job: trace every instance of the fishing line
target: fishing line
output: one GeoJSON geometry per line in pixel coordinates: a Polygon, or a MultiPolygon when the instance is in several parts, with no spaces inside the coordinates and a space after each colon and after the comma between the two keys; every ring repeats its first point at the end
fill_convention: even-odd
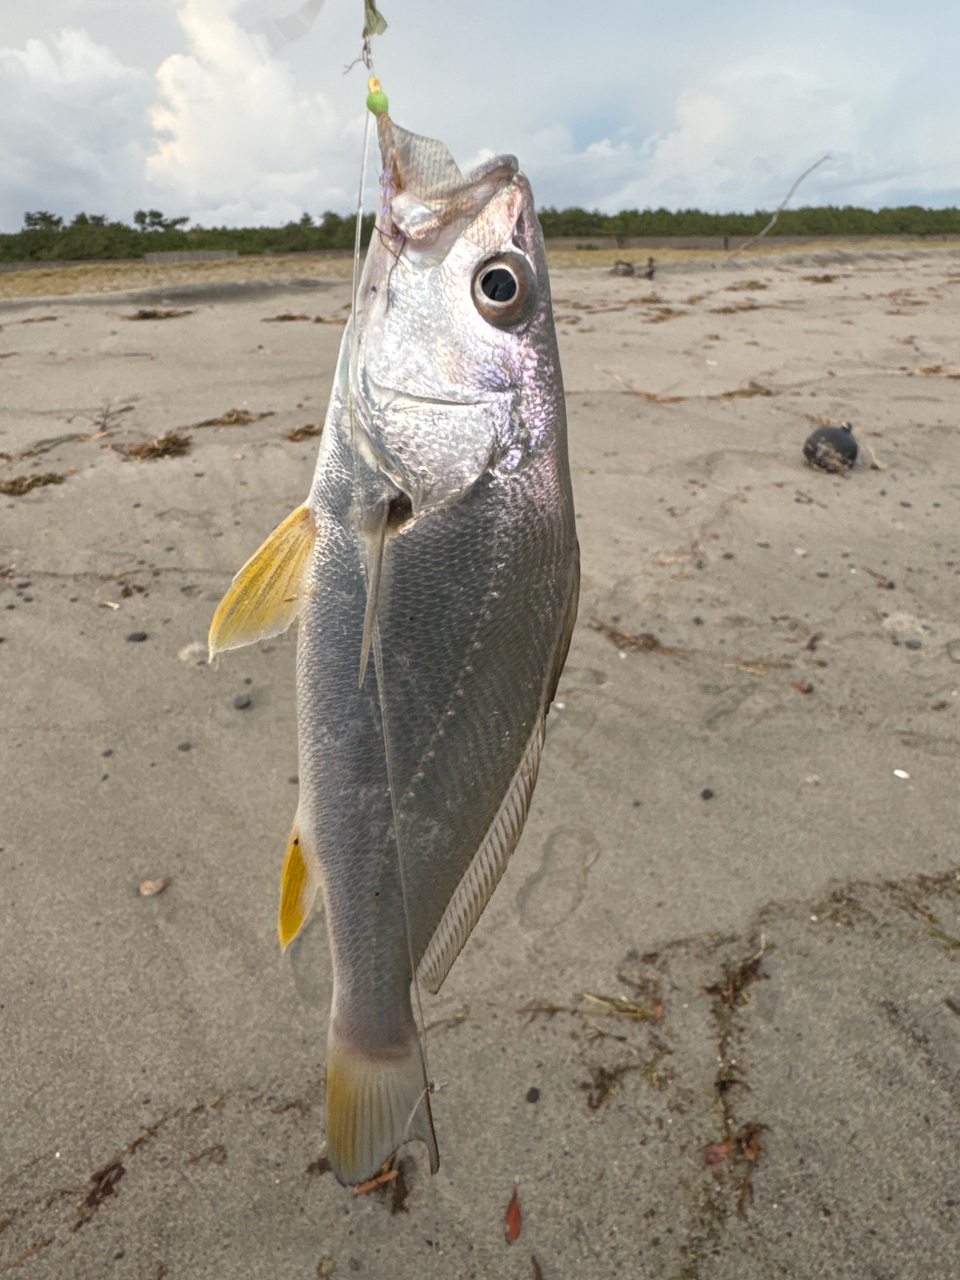
{"type": "MultiPolygon", "coordinates": [[[[398,864],[407,948],[415,996],[418,1044],[425,1085],[405,1128],[406,1132],[423,1101],[435,1088],[429,1072],[426,1043],[426,1027],[413,949],[406,875],[404,864],[388,717],[379,620],[374,606],[371,637],[380,708],[381,726],[398,864]]],[[[354,244],[351,326],[351,343],[357,356],[357,322],[363,201],[368,161],[371,117],[374,113],[370,99],[378,98],[376,106],[386,111],[386,103],[379,80],[371,74],[368,84],[369,94],[365,125],[354,244]]],[[[348,376],[354,492],[358,493],[356,407],[353,390],[354,382],[352,360],[348,376]]],[[[368,70],[373,71],[369,29],[365,29],[362,59],[368,70]]],[[[386,531],[384,522],[380,530],[378,554],[382,558],[386,531]]],[[[368,594],[375,588],[373,576],[368,566],[367,575],[368,594]]],[[[366,664],[365,654],[361,661],[361,684],[366,664]]],[[[365,0],[369,8],[376,9],[369,0],[365,0]]],[[[365,634],[369,624],[365,618],[365,634]]]]}

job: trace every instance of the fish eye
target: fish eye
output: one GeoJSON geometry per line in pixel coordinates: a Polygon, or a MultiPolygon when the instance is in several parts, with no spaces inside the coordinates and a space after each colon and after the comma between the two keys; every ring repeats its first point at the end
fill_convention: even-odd
{"type": "Polygon", "coordinates": [[[531,266],[525,257],[517,253],[507,253],[482,263],[474,274],[472,289],[473,301],[479,313],[488,323],[501,328],[513,328],[529,317],[536,299],[535,280],[531,266]]]}

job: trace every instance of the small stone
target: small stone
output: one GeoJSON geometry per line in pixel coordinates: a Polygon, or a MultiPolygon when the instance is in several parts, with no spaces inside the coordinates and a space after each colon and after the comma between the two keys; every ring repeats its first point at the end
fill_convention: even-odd
{"type": "Polygon", "coordinates": [[[295,785],[299,785],[299,775],[292,775],[288,777],[288,783],[295,785]]]}
{"type": "Polygon", "coordinates": [[[830,575],[828,571],[817,571],[817,576],[824,579],[829,578],[830,575]]]}
{"type": "Polygon", "coordinates": [[[252,697],[248,694],[239,694],[235,696],[233,704],[235,709],[240,710],[249,709],[252,705],[252,697]]]}
{"type": "Polygon", "coordinates": [[[107,758],[112,757],[114,753],[114,749],[105,749],[101,754],[102,758],[107,758]]]}
{"type": "Polygon", "coordinates": [[[524,1099],[529,1103],[535,1103],[539,1101],[541,1095],[539,1089],[535,1087],[531,1087],[527,1092],[524,1099]]]}
{"type": "Polygon", "coordinates": [[[148,637],[147,632],[137,631],[128,634],[126,637],[127,641],[137,643],[145,641],[148,637]]]}
{"type": "Polygon", "coordinates": [[[179,743],[177,749],[182,752],[188,752],[191,750],[192,744],[188,741],[179,743]]]}
{"type": "Polygon", "coordinates": [[[906,648],[913,650],[918,650],[922,648],[922,641],[917,638],[906,639],[904,643],[906,648]]]}
{"type": "Polygon", "coordinates": [[[142,897],[148,897],[155,896],[161,893],[171,884],[171,877],[161,877],[146,880],[139,885],[139,892],[142,897]]]}
{"type": "Polygon", "coordinates": [[[706,801],[713,798],[715,794],[713,790],[709,788],[704,788],[701,792],[701,798],[706,801]]]}

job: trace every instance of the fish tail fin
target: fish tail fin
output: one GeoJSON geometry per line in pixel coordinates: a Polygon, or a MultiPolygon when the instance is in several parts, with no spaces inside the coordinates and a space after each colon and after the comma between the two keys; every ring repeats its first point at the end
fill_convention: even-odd
{"type": "Polygon", "coordinates": [[[327,1154],[336,1177],[345,1185],[356,1185],[374,1176],[403,1143],[418,1138],[427,1146],[432,1174],[438,1172],[439,1158],[422,1058],[415,1033],[403,1050],[388,1056],[371,1056],[351,1046],[332,1022],[328,1041],[326,1107],[327,1129],[327,1154]]]}

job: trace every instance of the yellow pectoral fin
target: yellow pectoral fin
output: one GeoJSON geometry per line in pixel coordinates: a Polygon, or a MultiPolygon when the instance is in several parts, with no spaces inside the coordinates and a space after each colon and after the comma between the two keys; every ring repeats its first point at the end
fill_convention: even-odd
{"type": "Polygon", "coordinates": [[[304,504],[285,519],[240,570],[217,609],[210,627],[208,643],[210,661],[218,652],[239,647],[280,634],[291,625],[301,606],[307,570],[316,535],[316,529],[310,509],[304,504]]]}
{"type": "Polygon", "coordinates": [[[314,858],[305,852],[299,835],[299,822],[295,820],[288,843],[281,877],[281,896],[278,919],[278,930],[281,946],[284,951],[300,932],[312,909],[319,886],[319,869],[314,858]]]}

